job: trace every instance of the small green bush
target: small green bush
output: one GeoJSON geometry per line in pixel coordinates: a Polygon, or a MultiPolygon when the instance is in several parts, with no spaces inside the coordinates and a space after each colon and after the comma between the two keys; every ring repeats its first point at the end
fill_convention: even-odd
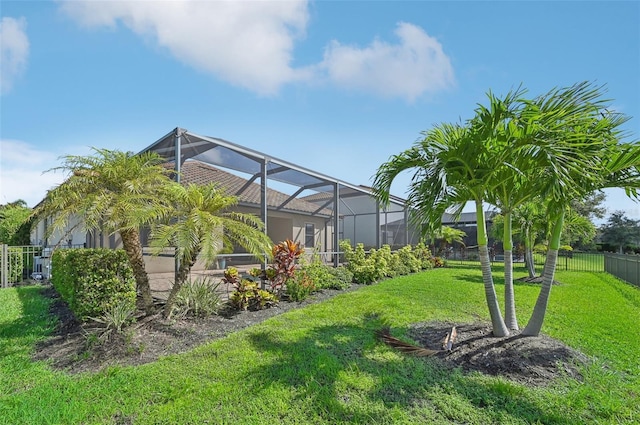
{"type": "Polygon", "coordinates": [[[347,262],[346,266],[353,274],[353,282],[361,284],[370,284],[375,282],[386,276],[390,272],[388,268],[388,262],[385,250],[380,253],[374,249],[371,250],[369,256],[367,256],[362,243],[357,244],[355,250],[351,247],[349,240],[344,240],[340,242],[340,248],[347,262]]]}
{"type": "Polygon", "coordinates": [[[295,301],[297,302],[305,300],[316,288],[313,281],[305,271],[298,270],[292,278],[288,279],[286,284],[285,293],[291,301],[295,301]]]}
{"type": "Polygon", "coordinates": [[[432,257],[431,262],[432,260],[433,268],[438,268],[447,266],[446,265],[446,260],[440,257],[432,257]]]}
{"type": "Polygon", "coordinates": [[[51,280],[54,287],[78,319],[84,321],[90,317],[101,317],[121,301],[135,309],[136,293],[136,282],[126,254],[124,250],[98,249],[61,249],[53,251],[52,260],[52,273],[51,280]]]}
{"type": "Polygon", "coordinates": [[[114,331],[119,334],[122,334],[124,328],[135,320],[134,315],[136,310],[134,305],[133,305],[125,299],[120,299],[108,309],[105,312],[101,317],[91,318],[94,321],[104,325],[105,329],[102,333],[101,338],[107,338],[114,331]]]}
{"type": "MultiPolygon", "coordinates": [[[[229,300],[232,307],[239,310],[259,310],[273,306],[278,303],[278,297],[273,293],[259,288],[259,284],[251,279],[243,279],[239,274],[238,270],[233,267],[229,267],[225,272],[222,281],[224,283],[231,284],[234,288],[229,300]]],[[[257,268],[253,274],[256,276],[262,272],[257,268]]]]}
{"type": "Polygon", "coordinates": [[[416,255],[413,251],[411,245],[406,245],[397,251],[397,255],[398,255],[402,264],[404,270],[406,270],[406,274],[414,273],[419,272],[422,268],[422,263],[420,259],[416,255]]]}
{"type": "Polygon", "coordinates": [[[433,268],[433,262],[431,261],[432,255],[431,251],[423,242],[419,242],[413,250],[413,254],[415,258],[419,261],[421,270],[425,270],[433,268]]]}
{"type": "Polygon", "coordinates": [[[329,269],[331,274],[334,278],[330,287],[327,288],[331,289],[335,289],[342,290],[346,289],[350,287],[353,281],[353,273],[343,266],[338,267],[329,269]]]}
{"type": "Polygon", "coordinates": [[[209,276],[199,277],[194,280],[190,279],[184,283],[178,292],[174,308],[176,315],[182,317],[189,315],[197,317],[205,317],[213,315],[217,313],[222,303],[219,293],[217,291],[219,284],[214,282],[209,276]]]}

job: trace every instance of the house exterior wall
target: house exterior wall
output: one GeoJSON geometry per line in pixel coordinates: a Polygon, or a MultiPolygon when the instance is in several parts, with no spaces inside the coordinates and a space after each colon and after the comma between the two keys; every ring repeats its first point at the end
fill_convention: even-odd
{"type": "MultiPolygon", "coordinates": [[[[333,233],[333,225],[331,219],[324,217],[313,216],[280,211],[269,210],[267,221],[267,233],[274,243],[278,243],[286,239],[290,239],[304,246],[306,237],[305,232],[305,226],[308,222],[314,225],[314,248],[320,251],[333,251],[332,237],[333,233]]],[[[259,214],[258,208],[244,207],[239,207],[236,209],[240,212],[252,214],[259,214]]],[[[312,249],[309,246],[304,248],[312,249]]]]}
{"type": "MultiPolygon", "coordinates": [[[[63,230],[57,231],[48,237],[46,237],[46,233],[53,220],[50,216],[46,220],[42,220],[32,227],[30,235],[30,241],[32,245],[51,246],[62,246],[66,247],[71,246],[77,247],[82,246],[87,242],[87,234],[78,217],[73,216],[67,225],[63,230]]],[[[108,241],[108,235],[103,238],[108,241]]]]}

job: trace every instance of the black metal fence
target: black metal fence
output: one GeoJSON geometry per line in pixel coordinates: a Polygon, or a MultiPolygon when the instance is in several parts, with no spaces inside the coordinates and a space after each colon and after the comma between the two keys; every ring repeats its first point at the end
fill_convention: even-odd
{"type": "MultiPolygon", "coordinates": [[[[565,252],[560,251],[558,257],[556,270],[595,272],[605,272],[605,254],[601,252],[577,252],[575,251],[565,252]]],[[[445,252],[443,256],[450,264],[462,264],[471,262],[475,262],[479,263],[479,255],[477,249],[464,249],[445,252]]],[[[541,272],[546,259],[546,255],[541,253],[534,253],[534,265],[537,271],[541,272]]],[[[493,264],[501,264],[504,260],[504,253],[500,252],[495,252],[490,250],[490,258],[493,264]]],[[[513,259],[514,267],[520,266],[525,267],[524,255],[514,254],[513,259]]]]}
{"type": "Polygon", "coordinates": [[[640,255],[631,255],[607,253],[604,256],[604,263],[605,271],[633,285],[640,287],[640,255]]]}

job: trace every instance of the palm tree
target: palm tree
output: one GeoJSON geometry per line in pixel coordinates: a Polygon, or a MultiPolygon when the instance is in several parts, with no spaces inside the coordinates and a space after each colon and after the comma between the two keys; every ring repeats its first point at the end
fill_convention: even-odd
{"type": "Polygon", "coordinates": [[[441,252],[444,254],[448,245],[452,245],[454,243],[458,243],[464,246],[464,240],[463,238],[467,235],[464,231],[447,226],[442,226],[432,235],[434,239],[439,239],[442,241],[441,252]]]}
{"type": "Polygon", "coordinates": [[[515,301],[513,285],[513,259],[512,214],[515,208],[532,198],[535,192],[531,189],[531,182],[521,170],[526,170],[530,165],[527,156],[519,156],[520,147],[527,144],[532,136],[526,122],[520,119],[520,112],[524,104],[522,97],[527,91],[519,87],[516,91],[511,91],[503,98],[498,98],[490,92],[488,94],[489,106],[479,105],[476,109],[476,114],[470,121],[474,137],[493,147],[492,153],[498,160],[494,162],[496,167],[493,171],[492,179],[487,182],[485,197],[488,202],[498,207],[503,217],[503,238],[505,281],[505,321],[508,328],[514,330],[518,329],[515,306],[515,301]]]}
{"type": "Polygon", "coordinates": [[[529,277],[532,278],[536,277],[533,253],[533,247],[540,236],[550,234],[551,230],[549,227],[549,223],[546,217],[546,210],[539,199],[537,203],[535,200],[523,204],[514,209],[512,217],[517,226],[523,242],[525,250],[525,261],[529,277]]]}
{"type": "Polygon", "coordinates": [[[139,228],[150,223],[162,215],[167,206],[163,201],[168,187],[174,183],[168,178],[171,171],[161,165],[164,160],[156,154],[149,153],[138,155],[113,150],[93,148],[94,154],[87,156],[76,156],[70,155],[62,157],[63,164],[48,171],[59,170],[70,173],[69,177],[61,184],[48,192],[44,200],[34,211],[34,216],[41,220],[50,217],[54,220],[48,229],[48,235],[58,232],[66,232],[65,236],[80,228],[86,231],[104,230],[110,234],[119,232],[135,276],[138,291],[141,297],[143,307],[147,312],[151,312],[153,305],[148,276],[145,270],[139,228]],[[78,224],[68,227],[71,217],[80,217],[78,224]]]}
{"type": "Polygon", "coordinates": [[[478,227],[477,237],[486,299],[492,322],[494,336],[506,336],[509,332],[503,320],[497,300],[490,264],[486,226],[483,204],[487,186],[500,158],[493,154],[491,145],[474,136],[469,127],[456,124],[443,123],[423,133],[424,139],[415,143],[413,147],[395,156],[380,166],[374,178],[373,188],[376,198],[384,205],[389,204],[389,193],[391,185],[396,176],[406,170],[415,169],[410,185],[407,205],[412,211],[411,218],[418,228],[423,229],[423,235],[431,234],[440,227],[443,213],[451,208],[457,216],[468,201],[475,202],[478,227]]]}
{"type": "Polygon", "coordinates": [[[620,143],[625,134],[619,127],[629,119],[621,114],[607,112],[605,100],[601,100],[602,87],[593,88],[589,83],[582,83],[565,89],[555,89],[531,103],[532,116],[537,115],[547,126],[544,137],[541,141],[540,150],[546,157],[540,172],[534,176],[540,182],[540,186],[549,203],[549,214],[553,221],[553,230],[550,237],[541,290],[530,319],[522,334],[532,336],[538,335],[543,323],[553,281],[566,211],[573,200],[581,198],[594,191],[609,187],[623,187],[629,196],[640,197],[640,143],[620,143]]]}
{"type": "Polygon", "coordinates": [[[152,227],[150,244],[156,252],[171,246],[175,247],[178,264],[174,283],[163,312],[164,317],[170,317],[179,290],[187,279],[191,270],[197,259],[202,259],[206,266],[211,265],[225,245],[239,245],[250,253],[263,258],[271,252],[272,242],[264,232],[264,226],[260,219],[253,215],[230,211],[230,208],[238,202],[236,197],[226,195],[213,184],[203,185],[190,184],[186,186],[177,185],[172,187],[171,197],[172,207],[165,216],[165,221],[152,227]]]}

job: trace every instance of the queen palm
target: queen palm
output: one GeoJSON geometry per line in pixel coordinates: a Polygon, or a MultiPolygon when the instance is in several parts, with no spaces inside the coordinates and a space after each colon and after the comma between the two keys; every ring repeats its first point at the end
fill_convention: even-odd
{"type": "Polygon", "coordinates": [[[441,226],[442,214],[449,209],[453,209],[454,215],[458,215],[468,200],[475,202],[478,227],[477,237],[486,299],[495,336],[505,336],[509,333],[501,315],[495,291],[488,252],[486,226],[483,203],[487,187],[500,158],[492,153],[493,146],[475,137],[468,126],[442,123],[423,133],[424,138],[402,153],[393,156],[378,169],[374,179],[374,194],[383,205],[388,204],[390,187],[396,176],[404,171],[415,169],[410,185],[407,206],[412,211],[411,218],[424,234],[432,233],[441,226]]]}
{"type": "Polygon", "coordinates": [[[188,277],[192,267],[198,259],[204,260],[205,266],[212,264],[223,247],[234,245],[241,246],[248,252],[262,258],[271,252],[272,242],[264,232],[264,225],[260,219],[254,215],[235,212],[229,209],[237,203],[236,197],[226,195],[213,184],[201,185],[190,184],[186,186],[176,185],[172,187],[170,198],[172,202],[172,208],[167,211],[166,220],[153,226],[150,243],[156,252],[168,247],[175,247],[178,265],[174,282],[163,313],[165,317],[170,317],[177,294],[188,277]]]}
{"type": "Polygon", "coordinates": [[[61,184],[48,192],[44,200],[34,211],[34,216],[41,220],[50,217],[54,220],[48,229],[48,235],[58,232],[70,233],[79,228],[92,232],[100,230],[112,234],[118,232],[134,273],[138,290],[145,310],[149,313],[153,306],[148,276],[145,270],[139,232],[140,227],[148,224],[162,215],[166,207],[163,194],[172,183],[168,176],[170,171],[162,166],[163,159],[156,154],[148,153],[139,155],[113,150],[93,148],[94,155],[82,156],[69,155],[62,157],[63,164],[48,171],[60,170],[69,173],[69,177],[61,184]],[[81,217],[77,224],[69,227],[71,217],[81,217]]]}

